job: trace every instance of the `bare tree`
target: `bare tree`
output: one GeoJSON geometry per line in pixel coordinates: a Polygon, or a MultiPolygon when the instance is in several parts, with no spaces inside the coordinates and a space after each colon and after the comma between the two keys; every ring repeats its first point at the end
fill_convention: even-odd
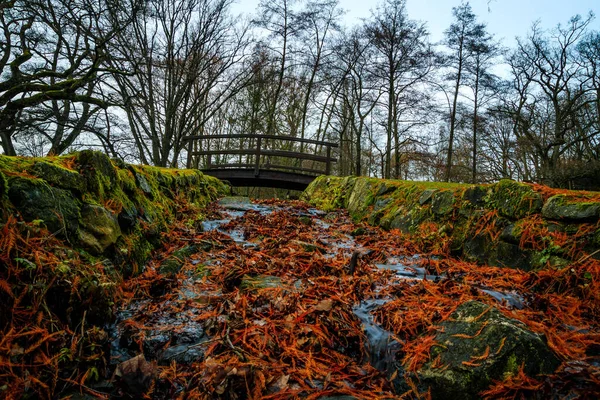
{"type": "Polygon", "coordinates": [[[561,185],[560,173],[561,161],[569,152],[581,144],[592,140],[600,134],[597,128],[593,124],[584,126],[580,117],[588,109],[597,102],[593,85],[593,77],[588,74],[577,50],[578,43],[585,37],[586,30],[593,16],[585,18],[578,16],[571,18],[566,27],[559,26],[548,35],[535,24],[530,37],[519,40],[517,49],[509,60],[513,73],[514,86],[520,88],[518,99],[510,110],[515,120],[515,132],[519,140],[530,145],[534,153],[535,161],[533,165],[537,171],[537,179],[547,184],[555,186],[561,185]]]}
{"type": "Polygon", "coordinates": [[[399,151],[401,144],[399,122],[402,111],[400,104],[417,92],[418,87],[431,71],[433,55],[427,40],[428,35],[425,25],[409,19],[406,12],[406,0],[386,0],[373,16],[371,21],[367,23],[367,34],[380,55],[374,64],[375,72],[381,80],[387,97],[387,115],[386,132],[387,136],[385,170],[384,178],[391,178],[392,151],[395,155],[395,177],[400,176],[400,155],[399,151]]]}
{"type": "Polygon", "coordinates": [[[99,110],[108,107],[110,102],[98,89],[97,84],[105,73],[108,44],[120,30],[127,26],[137,7],[135,1],[128,5],[112,0],[17,0],[0,2],[0,27],[3,36],[0,42],[0,138],[4,154],[15,155],[14,136],[21,134],[42,134],[48,143],[48,151],[53,154],[59,154],[66,150],[82,132],[89,129],[89,122],[99,110]]]}
{"type": "Polygon", "coordinates": [[[472,51],[477,48],[471,44],[478,38],[485,37],[485,25],[477,23],[475,14],[472,11],[470,4],[468,2],[453,8],[453,13],[455,20],[445,32],[445,44],[451,51],[447,58],[447,65],[451,72],[448,74],[447,79],[453,83],[452,105],[449,118],[449,127],[448,146],[446,163],[445,180],[449,181],[451,177],[453,150],[454,140],[457,122],[457,116],[459,92],[464,82],[465,69],[472,60],[472,51]]]}
{"type": "Polygon", "coordinates": [[[229,99],[235,95],[247,82],[251,73],[241,67],[249,44],[246,27],[237,27],[229,14],[230,0],[151,0],[125,33],[119,36],[112,61],[114,65],[129,72],[126,76],[119,74],[115,75],[116,87],[122,97],[122,107],[126,113],[141,161],[159,166],[176,166],[184,145],[184,137],[194,134],[203,134],[205,125],[229,99]]]}

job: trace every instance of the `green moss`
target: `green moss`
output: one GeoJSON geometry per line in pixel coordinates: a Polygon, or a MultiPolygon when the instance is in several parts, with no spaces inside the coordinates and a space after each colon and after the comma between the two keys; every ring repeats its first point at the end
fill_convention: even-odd
{"type": "Polygon", "coordinates": [[[478,301],[469,301],[460,305],[448,319],[440,323],[435,339],[438,345],[432,349],[430,360],[416,373],[425,390],[431,389],[432,398],[457,398],[472,399],[479,398],[478,393],[486,388],[494,381],[515,373],[523,366],[525,373],[529,376],[552,373],[558,366],[560,362],[547,345],[542,337],[528,330],[524,324],[516,320],[509,319],[496,309],[478,301]],[[481,356],[489,348],[489,356],[483,361],[472,363],[473,358],[481,356]],[[436,368],[431,364],[439,356],[438,361],[446,368],[436,368]]]}
{"type": "Polygon", "coordinates": [[[503,374],[503,379],[505,379],[511,376],[518,374],[518,372],[520,365],[518,362],[516,354],[510,354],[507,360],[504,373],[503,374]]]}
{"type": "Polygon", "coordinates": [[[528,185],[509,180],[502,180],[491,187],[491,190],[486,199],[487,203],[490,208],[498,209],[501,215],[513,219],[519,219],[524,217],[541,211],[543,202],[541,194],[536,192],[528,185]]]}
{"type": "Polygon", "coordinates": [[[0,170],[0,199],[4,197],[7,194],[8,190],[8,182],[5,175],[0,170]]]}
{"type": "Polygon", "coordinates": [[[117,169],[118,182],[121,189],[126,192],[133,193],[136,189],[136,185],[135,178],[132,172],[128,169],[117,169]]]}
{"type": "Polygon", "coordinates": [[[79,209],[79,203],[72,195],[69,191],[49,186],[46,182],[40,179],[29,179],[18,177],[10,179],[9,183],[10,187],[8,192],[8,196],[11,202],[21,215],[25,221],[43,220],[44,225],[52,232],[64,238],[69,239],[71,243],[75,243],[77,230],[80,216],[79,209]]]}
{"type": "Polygon", "coordinates": [[[545,218],[557,220],[586,221],[597,221],[600,216],[600,202],[593,202],[576,200],[565,195],[556,195],[547,200],[542,209],[542,213],[545,218]]]}
{"type": "Polygon", "coordinates": [[[324,176],[320,176],[313,181],[307,188],[301,197],[307,200],[308,202],[316,207],[325,211],[332,211],[341,208],[345,206],[345,199],[354,183],[354,178],[349,177],[345,178],[324,176]]]}

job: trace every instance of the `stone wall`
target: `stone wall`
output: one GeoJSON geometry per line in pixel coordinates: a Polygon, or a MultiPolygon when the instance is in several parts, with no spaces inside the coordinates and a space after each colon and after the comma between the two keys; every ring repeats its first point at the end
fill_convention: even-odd
{"type": "Polygon", "coordinates": [[[141,270],[151,251],[161,244],[161,235],[168,231],[169,224],[183,208],[195,207],[196,219],[202,219],[202,206],[227,192],[228,188],[220,181],[194,170],[181,170],[132,165],[110,159],[103,153],[91,151],[82,152],[60,157],[30,158],[0,156],[0,197],[1,205],[0,224],[12,217],[24,222],[45,228],[53,235],[68,242],[73,248],[83,253],[90,259],[107,260],[126,275],[135,274],[141,270]]]}
{"type": "Polygon", "coordinates": [[[316,206],[326,210],[346,208],[356,221],[362,221],[388,229],[396,229],[424,245],[427,251],[446,253],[491,265],[525,269],[560,266],[589,257],[599,257],[600,241],[600,193],[557,190],[538,185],[533,185],[507,180],[488,185],[473,185],[385,180],[362,177],[333,177],[323,176],[316,179],[304,192],[303,198],[316,206]]]}

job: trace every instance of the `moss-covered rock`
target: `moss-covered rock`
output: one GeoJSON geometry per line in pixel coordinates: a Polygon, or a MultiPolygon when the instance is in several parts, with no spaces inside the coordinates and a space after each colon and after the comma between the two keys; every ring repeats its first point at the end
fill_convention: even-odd
{"type": "Polygon", "coordinates": [[[366,215],[369,206],[373,205],[375,201],[375,195],[378,191],[381,183],[376,180],[365,179],[361,179],[356,181],[352,189],[351,193],[347,196],[346,207],[351,214],[356,219],[360,219],[366,215]]]}
{"type": "Polygon", "coordinates": [[[494,251],[488,259],[489,265],[504,267],[527,270],[531,269],[531,263],[529,251],[521,249],[518,245],[502,241],[498,241],[495,245],[494,251]]]}
{"type": "Polygon", "coordinates": [[[437,191],[437,189],[427,189],[422,192],[422,193],[419,198],[419,204],[422,205],[427,204],[425,203],[431,202],[433,196],[437,191]]]}
{"type": "Polygon", "coordinates": [[[414,231],[421,223],[425,221],[428,216],[427,208],[424,207],[414,206],[407,212],[405,212],[401,209],[396,213],[394,218],[390,221],[389,228],[392,229],[398,229],[405,233],[410,233],[414,231]]]}
{"type": "Polygon", "coordinates": [[[300,199],[308,200],[316,207],[325,211],[332,211],[346,206],[346,197],[352,192],[356,179],[355,177],[347,177],[343,178],[326,176],[319,176],[305,189],[300,199]]]}
{"type": "Polygon", "coordinates": [[[81,195],[87,190],[87,186],[85,178],[77,172],[60,166],[55,163],[51,163],[43,161],[36,161],[29,169],[30,173],[44,180],[52,186],[74,191],[81,195]]]}
{"type": "Polygon", "coordinates": [[[469,301],[459,306],[449,319],[440,324],[440,328],[435,338],[437,344],[432,348],[429,361],[416,372],[420,383],[425,389],[430,390],[433,398],[446,399],[475,399],[480,397],[479,392],[486,389],[495,380],[500,380],[516,374],[521,366],[527,375],[534,377],[540,374],[548,374],[554,372],[560,362],[547,345],[543,337],[530,331],[523,323],[506,317],[496,309],[478,301],[469,301]]]}
{"type": "Polygon", "coordinates": [[[476,185],[469,187],[465,189],[462,195],[462,200],[469,203],[472,206],[476,207],[480,207],[484,205],[484,199],[487,193],[484,187],[476,185]]]}
{"type": "Polygon", "coordinates": [[[108,198],[108,194],[116,188],[117,178],[116,170],[109,157],[105,154],[100,152],[87,150],[78,153],[77,160],[79,172],[86,182],[87,190],[94,195],[99,197],[99,201],[108,198]]]}
{"type": "Polygon", "coordinates": [[[75,239],[78,227],[80,215],[79,206],[78,202],[69,191],[49,186],[45,181],[41,180],[16,177],[10,180],[8,196],[11,202],[19,212],[25,221],[32,222],[30,221],[38,220],[46,226],[50,232],[71,240],[75,239]]]}
{"type": "Polygon", "coordinates": [[[555,195],[547,200],[542,209],[542,214],[545,218],[557,220],[586,221],[597,221],[600,217],[600,202],[595,202],[575,201],[571,200],[565,195],[555,195]]]}
{"type": "Polygon", "coordinates": [[[5,175],[0,170],[0,199],[1,199],[7,194],[8,190],[8,182],[5,175]]]}
{"type": "Polygon", "coordinates": [[[91,253],[96,255],[100,255],[110,246],[116,243],[121,234],[121,230],[119,224],[115,215],[106,209],[102,207],[90,204],[84,204],[81,210],[81,228],[79,232],[79,239],[83,247],[91,253]]]}
{"type": "Polygon", "coordinates": [[[261,289],[276,288],[280,288],[283,284],[281,278],[276,276],[264,275],[251,276],[249,275],[244,275],[241,280],[240,286],[240,290],[244,291],[249,292],[255,291],[261,289]]]}
{"type": "MultiPolygon", "coordinates": [[[[364,177],[342,177],[320,176],[303,192],[303,198],[313,205],[328,211],[339,208],[346,208],[355,221],[363,221],[388,229],[398,229],[405,233],[413,234],[424,251],[449,251],[454,255],[478,262],[523,269],[538,268],[540,259],[546,265],[549,260],[568,259],[581,252],[596,254],[600,244],[600,234],[582,233],[582,223],[598,221],[600,213],[600,198],[599,194],[573,192],[552,197],[543,205],[543,199],[552,189],[506,180],[490,185],[466,185],[438,182],[419,182],[379,179],[364,177]],[[434,240],[430,230],[439,225],[438,236],[434,240]],[[426,228],[425,241],[420,232],[420,227],[426,228]]],[[[585,232],[590,232],[590,228],[585,226],[585,232]]]]}
{"type": "Polygon", "coordinates": [[[117,269],[127,275],[142,271],[144,263],[154,249],[161,245],[162,233],[169,229],[169,222],[178,216],[181,204],[185,203],[185,212],[196,212],[201,216],[201,208],[219,196],[228,193],[228,189],[223,183],[196,170],[181,170],[143,166],[128,165],[119,160],[113,162],[105,154],[92,151],[85,151],[62,157],[50,157],[41,159],[0,156],[0,183],[4,183],[1,177],[7,176],[9,185],[0,187],[0,193],[8,193],[8,200],[3,203],[5,213],[19,213],[25,221],[36,221],[61,237],[68,239],[71,245],[94,255],[104,254],[113,262],[117,269]],[[140,180],[148,185],[143,188],[139,186],[140,180]],[[114,251],[106,251],[114,245],[114,251]]]}
{"type": "Polygon", "coordinates": [[[194,245],[188,245],[176,250],[166,259],[161,263],[158,269],[158,272],[163,275],[168,275],[177,274],[181,269],[185,263],[186,259],[202,250],[206,250],[210,249],[210,245],[208,248],[194,245]]]}
{"type": "Polygon", "coordinates": [[[541,194],[535,191],[528,185],[509,180],[502,180],[494,185],[488,195],[487,200],[491,208],[498,209],[502,216],[516,220],[532,214],[540,212],[543,202],[541,194]]]}
{"type": "Polygon", "coordinates": [[[440,191],[433,194],[432,199],[432,204],[431,209],[434,214],[439,215],[444,215],[448,214],[452,212],[455,200],[454,193],[451,191],[440,191]]]}
{"type": "Polygon", "coordinates": [[[145,193],[151,195],[152,193],[152,188],[148,182],[148,180],[142,174],[138,173],[134,173],[136,182],[138,187],[145,193]]]}

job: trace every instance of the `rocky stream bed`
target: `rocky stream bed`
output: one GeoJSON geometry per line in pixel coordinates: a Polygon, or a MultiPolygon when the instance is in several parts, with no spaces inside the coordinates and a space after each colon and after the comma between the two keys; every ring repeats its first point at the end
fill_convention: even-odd
{"type": "Polygon", "coordinates": [[[521,271],[475,265],[422,252],[397,231],[387,232],[351,221],[345,212],[322,212],[300,202],[272,201],[253,203],[244,198],[226,198],[208,207],[206,219],[195,226],[175,226],[161,255],[148,264],[143,274],[124,283],[127,302],[117,311],[115,323],[107,327],[111,377],[86,384],[85,396],[109,396],[117,398],[306,398],[335,399],[524,397],[529,398],[594,398],[600,393],[597,321],[590,320],[588,309],[575,309],[573,299],[560,302],[549,287],[539,287],[549,278],[521,271]]]}

